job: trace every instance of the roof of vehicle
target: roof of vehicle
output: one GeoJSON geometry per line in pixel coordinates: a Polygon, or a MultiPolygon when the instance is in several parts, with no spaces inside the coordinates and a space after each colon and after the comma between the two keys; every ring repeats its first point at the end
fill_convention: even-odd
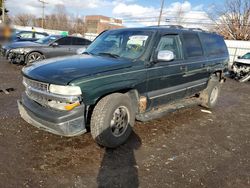
{"type": "Polygon", "coordinates": [[[25,30],[18,30],[17,33],[30,32],[39,33],[43,34],[47,34],[48,36],[48,33],[39,31],[35,31],[25,30]]]}
{"type": "Polygon", "coordinates": [[[83,37],[76,36],[70,35],[66,35],[68,36],[61,36],[64,37],[71,37],[83,39],[87,40],[89,40],[83,37]]]}
{"type": "Polygon", "coordinates": [[[127,28],[113,29],[116,30],[136,30],[153,31],[165,31],[167,30],[171,32],[182,32],[186,31],[195,32],[201,32],[213,34],[217,34],[218,33],[206,31],[199,28],[186,28],[179,25],[161,25],[159,26],[153,26],[141,27],[127,28]]]}

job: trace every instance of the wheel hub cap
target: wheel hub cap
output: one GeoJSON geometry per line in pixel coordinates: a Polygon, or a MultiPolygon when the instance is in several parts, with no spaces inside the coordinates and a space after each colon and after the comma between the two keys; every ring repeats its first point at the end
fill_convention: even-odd
{"type": "Polygon", "coordinates": [[[110,123],[111,129],[112,134],[117,137],[121,136],[126,130],[128,126],[130,116],[129,118],[129,116],[128,109],[124,106],[120,106],[114,111],[113,116],[113,117],[110,123]]]}

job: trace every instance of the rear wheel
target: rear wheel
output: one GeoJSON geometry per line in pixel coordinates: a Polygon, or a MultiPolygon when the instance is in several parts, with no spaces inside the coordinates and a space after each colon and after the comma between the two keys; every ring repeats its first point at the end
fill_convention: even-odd
{"type": "Polygon", "coordinates": [[[202,106],[210,109],[216,106],[220,92],[221,88],[221,83],[220,85],[219,78],[216,76],[214,76],[209,80],[208,85],[206,89],[202,91],[200,95],[201,103],[202,106]]]}
{"type": "Polygon", "coordinates": [[[33,63],[37,61],[43,60],[44,58],[44,57],[41,53],[37,52],[31,52],[26,58],[26,64],[28,65],[33,63]]]}
{"type": "Polygon", "coordinates": [[[94,109],[91,119],[91,133],[96,142],[101,145],[110,148],[114,148],[124,143],[127,139],[131,133],[135,120],[135,113],[130,99],[128,95],[118,93],[114,93],[103,98],[98,102],[94,109]]]}

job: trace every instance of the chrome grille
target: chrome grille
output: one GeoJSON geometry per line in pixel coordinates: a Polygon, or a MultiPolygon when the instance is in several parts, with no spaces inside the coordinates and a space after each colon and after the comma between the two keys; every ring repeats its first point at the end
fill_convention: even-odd
{"type": "Polygon", "coordinates": [[[35,101],[40,104],[44,106],[48,106],[48,102],[50,101],[65,102],[75,102],[80,100],[82,99],[78,96],[67,96],[55,94],[49,92],[49,84],[29,79],[25,77],[23,77],[23,84],[25,85],[26,89],[25,93],[30,99],[35,101]]]}
{"type": "Polygon", "coordinates": [[[27,77],[23,77],[23,82],[25,86],[26,87],[30,87],[37,90],[44,91],[48,91],[49,87],[49,84],[47,83],[40,82],[26,78],[27,77]]]}

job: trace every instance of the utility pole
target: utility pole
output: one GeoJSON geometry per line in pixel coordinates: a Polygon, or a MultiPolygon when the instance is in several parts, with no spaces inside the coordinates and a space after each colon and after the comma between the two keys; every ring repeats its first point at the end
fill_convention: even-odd
{"type": "Polygon", "coordinates": [[[5,23],[5,4],[4,0],[2,0],[2,23],[5,23]]]}
{"type": "Polygon", "coordinates": [[[45,18],[44,14],[45,4],[49,4],[43,0],[38,0],[41,4],[42,2],[42,28],[44,28],[44,16],[45,18]]]}
{"type": "Polygon", "coordinates": [[[158,27],[160,25],[162,14],[163,9],[164,5],[164,0],[161,0],[161,7],[159,16],[158,21],[158,27]]]}

